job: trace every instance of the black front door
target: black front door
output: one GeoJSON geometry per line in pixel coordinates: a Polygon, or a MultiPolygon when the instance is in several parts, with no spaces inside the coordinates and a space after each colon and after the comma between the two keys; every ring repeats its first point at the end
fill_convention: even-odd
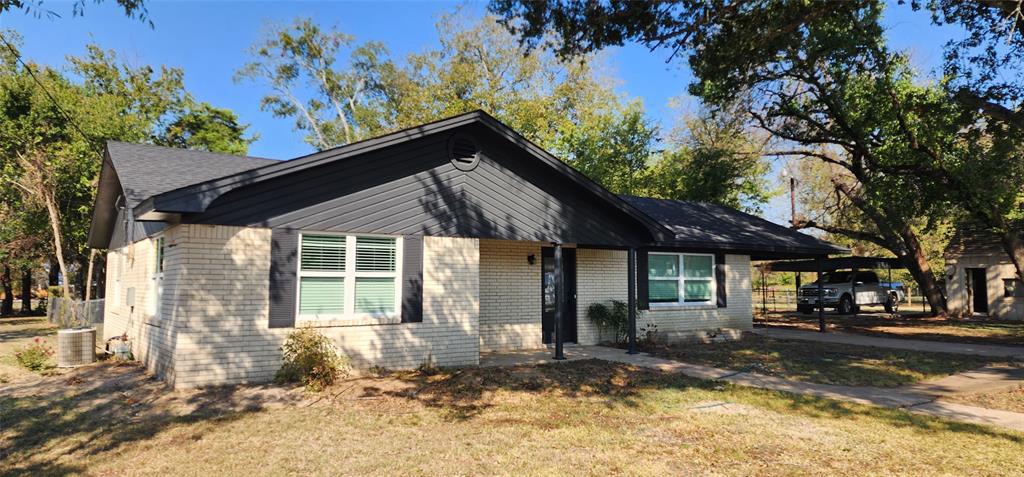
{"type": "MultiPolygon", "coordinates": [[[[555,310],[556,304],[555,295],[554,248],[542,248],[542,323],[543,343],[547,344],[554,343],[555,319],[555,310]]],[[[562,256],[566,302],[563,309],[563,342],[577,342],[576,296],[576,249],[562,248],[562,256]]]]}
{"type": "Polygon", "coordinates": [[[988,302],[986,268],[967,268],[968,278],[968,285],[971,296],[972,312],[977,313],[988,313],[988,302]]]}

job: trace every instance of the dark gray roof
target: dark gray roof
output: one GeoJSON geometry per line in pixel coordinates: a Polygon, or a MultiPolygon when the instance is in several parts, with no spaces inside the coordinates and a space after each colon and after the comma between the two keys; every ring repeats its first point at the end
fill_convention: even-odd
{"type": "Polygon", "coordinates": [[[109,141],[107,147],[112,164],[122,185],[128,207],[132,208],[152,196],[190,185],[230,175],[279,162],[271,159],[248,157],[194,150],[109,141]]]}
{"type": "Polygon", "coordinates": [[[746,213],[722,205],[675,200],[627,196],[619,196],[624,200],[676,233],[675,240],[658,244],[667,247],[698,248],[743,251],[760,258],[767,258],[775,254],[813,255],[847,253],[847,249],[746,213]]]}
{"type": "MultiPolygon", "coordinates": [[[[976,223],[968,223],[957,226],[945,250],[945,257],[950,258],[961,256],[978,256],[997,257],[1001,260],[1010,261],[1000,236],[994,232],[976,223]]],[[[1020,235],[1024,238],[1024,231],[1020,235]]]]}
{"type": "MultiPolygon", "coordinates": [[[[906,268],[901,259],[888,257],[873,257],[852,256],[846,257],[829,258],[822,260],[822,271],[846,270],[855,268],[861,270],[880,269],[884,270],[901,269],[906,268]]],[[[813,272],[818,270],[817,260],[799,260],[797,261],[778,261],[765,264],[770,271],[781,272],[813,272]]]]}

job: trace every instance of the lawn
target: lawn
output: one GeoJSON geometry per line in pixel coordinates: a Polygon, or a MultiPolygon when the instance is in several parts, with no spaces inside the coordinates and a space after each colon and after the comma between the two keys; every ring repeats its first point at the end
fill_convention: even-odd
{"type": "Polygon", "coordinates": [[[869,347],[800,341],[780,340],[747,333],[741,340],[709,343],[690,343],[650,348],[646,350],[657,356],[738,371],[747,371],[789,379],[828,384],[859,386],[894,387],[918,382],[981,367],[989,363],[988,359],[979,357],[887,349],[869,347]]]}
{"type": "MultiPolygon", "coordinates": [[[[923,340],[1015,346],[1024,346],[1024,322],[974,319],[950,319],[921,316],[909,318],[894,319],[878,314],[851,316],[838,316],[830,314],[826,317],[830,330],[892,338],[917,339],[923,340]]],[[[817,316],[786,314],[773,314],[755,319],[755,325],[818,331],[817,316]]]]}
{"type": "Polygon", "coordinates": [[[10,382],[33,376],[33,373],[19,366],[14,357],[15,351],[28,345],[38,336],[52,346],[56,347],[56,328],[49,324],[44,317],[2,317],[0,321],[0,385],[10,382]]]}
{"type": "Polygon", "coordinates": [[[988,393],[966,394],[944,397],[944,400],[980,407],[1024,413],[1024,385],[1015,389],[1004,391],[988,393]]]}
{"type": "Polygon", "coordinates": [[[319,395],[304,397],[299,390],[270,387],[241,387],[169,392],[135,367],[101,363],[38,382],[0,387],[0,475],[30,474],[163,475],[565,475],[591,474],[840,475],[1001,475],[1024,466],[1024,434],[912,415],[905,412],[732,386],[593,360],[554,365],[446,370],[434,374],[398,373],[348,380],[319,395]]]}

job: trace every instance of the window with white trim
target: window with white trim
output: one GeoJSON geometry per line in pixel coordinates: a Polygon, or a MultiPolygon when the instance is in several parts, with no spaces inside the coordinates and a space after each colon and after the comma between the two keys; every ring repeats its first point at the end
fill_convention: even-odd
{"type": "Polygon", "coordinates": [[[373,318],[399,318],[401,241],[397,237],[329,234],[325,233],[304,233],[300,235],[299,256],[297,314],[300,319],[339,320],[373,318]]]}
{"type": "Polygon", "coordinates": [[[160,318],[162,303],[165,256],[165,237],[159,236],[154,239],[154,257],[153,274],[151,279],[152,283],[151,293],[149,301],[150,315],[156,318],[160,318]]]}
{"type": "Polygon", "coordinates": [[[716,286],[714,271],[714,256],[709,254],[652,253],[648,254],[648,299],[652,306],[662,305],[697,305],[714,303],[716,286]]]}

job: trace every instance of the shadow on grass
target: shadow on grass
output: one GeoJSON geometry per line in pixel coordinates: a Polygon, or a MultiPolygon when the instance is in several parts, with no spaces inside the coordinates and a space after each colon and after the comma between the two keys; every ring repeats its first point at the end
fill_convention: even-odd
{"type": "Polygon", "coordinates": [[[825,384],[854,386],[895,387],[916,383],[923,380],[975,369],[990,363],[991,359],[971,356],[877,348],[862,346],[775,339],[749,334],[741,339],[723,342],[660,346],[644,350],[660,357],[745,372],[752,372],[782,378],[825,384]]]}
{"type": "Polygon", "coordinates": [[[261,411],[264,401],[255,395],[239,395],[239,387],[217,387],[199,390],[182,397],[170,396],[165,385],[145,374],[140,366],[100,363],[39,383],[26,383],[5,388],[0,395],[0,430],[5,437],[0,452],[0,475],[62,475],[87,470],[55,460],[58,456],[75,455],[92,455],[116,449],[128,443],[144,441],[171,427],[203,421],[225,422],[239,419],[248,412],[261,411]]]}
{"type": "MultiPolygon", "coordinates": [[[[857,316],[831,316],[828,320],[829,328],[833,330],[880,337],[903,339],[1009,346],[1024,346],[1024,322],[990,319],[952,319],[923,316],[914,318],[906,316],[896,319],[873,315],[859,315],[857,316]],[[956,329],[962,329],[966,331],[981,334],[957,334],[956,329]],[[940,332],[943,327],[947,332],[940,332]]],[[[816,331],[818,326],[817,319],[793,314],[777,314],[755,319],[756,326],[798,329],[816,331]]]]}
{"type": "Polygon", "coordinates": [[[778,412],[825,419],[871,419],[887,425],[927,432],[943,432],[964,433],[1009,440],[1016,443],[1024,443],[1024,438],[1020,434],[992,427],[957,422],[939,418],[912,414],[902,410],[849,403],[810,396],[750,388],[599,360],[583,360],[568,363],[491,368],[446,369],[431,373],[394,373],[390,376],[411,385],[402,390],[381,393],[410,400],[441,411],[445,418],[453,420],[471,420],[490,408],[500,404],[499,394],[503,392],[548,396],[552,398],[579,398],[600,399],[608,407],[624,406],[639,407],[652,398],[648,393],[667,390],[683,392],[694,391],[721,393],[714,400],[740,402],[778,412]]]}

